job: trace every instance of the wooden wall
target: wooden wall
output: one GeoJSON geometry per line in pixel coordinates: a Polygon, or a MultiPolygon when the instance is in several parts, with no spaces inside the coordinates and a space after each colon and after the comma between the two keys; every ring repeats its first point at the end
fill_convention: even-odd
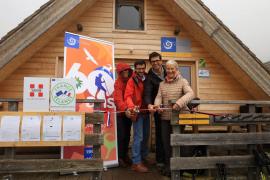
{"type": "MultiPolygon", "coordinates": [[[[67,31],[115,42],[115,57],[119,61],[123,60],[148,59],[148,54],[153,51],[160,51],[160,38],[166,36],[173,36],[174,30],[176,26],[180,26],[181,31],[179,35],[182,38],[187,38],[191,40],[192,44],[192,58],[174,58],[164,57],[164,59],[172,59],[195,62],[202,58],[206,59],[206,68],[210,70],[210,78],[198,78],[198,95],[201,99],[232,100],[250,100],[254,98],[226,71],[202,46],[199,42],[189,35],[188,31],[183,26],[179,25],[175,19],[159,4],[154,0],[146,0],[146,30],[142,32],[130,31],[121,31],[113,29],[113,0],[98,0],[92,7],[66,29],[67,31]],[[83,32],[76,32],[76,26],[77,22],[83,25],[83,32]]],[[[56,63],[57,57],[63,57],[63,44],[64,31],[56,36],[54,40],[49,43],[19,68],[10,76],[0,84],[0,98],[22,98],[23,86],[23,77],[27,76],[48,77],[54,77],[56,73],[56,63]]],[[[209,106],[201,106],[201,110],[215,111],[221,111],[221,107],[208,105],[209,106]]],[[[228,112],[238,111],[238,106],[221,106],[228,112]]]]}

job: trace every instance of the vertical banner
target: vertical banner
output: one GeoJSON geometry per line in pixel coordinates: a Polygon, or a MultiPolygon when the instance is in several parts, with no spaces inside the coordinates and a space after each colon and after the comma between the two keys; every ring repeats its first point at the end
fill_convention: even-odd
{"type": "MultiPolygon", "coordinates": [[[[76,81],[76,95],[77,99],[103,99],[105,102],[102,110],[106,111],[104,118],[104,124],[102,130],[104,134],[104,144],[101,149],[102,157],[104,161],[104,167],[113,166],[118,163],[117,150],[115,113],[109,113],[115,109],[113,100],[114,82],[114,47],[112,43],[105,41],[66,32],[65,35],[65,41],[64,58],[65,62],[64,67],[64,76],[67,78],[74,78],[76,81]]],[[[75,159],[92,158],[92,147],[64,147],[63,152],[63,158],[73,158],[75,159]]],[[[93,104],[80,103],[82,104],[76,104],[76,111],[91,112],[94,106],[93,104]]],[[[93,129],[91,125],[86,125],[86,132],[91,133],[93,129]]]]}

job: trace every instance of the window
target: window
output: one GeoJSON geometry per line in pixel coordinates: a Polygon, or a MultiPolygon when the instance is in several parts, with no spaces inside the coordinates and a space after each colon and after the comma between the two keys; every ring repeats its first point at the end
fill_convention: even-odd
{"type": "Polygon", "coordinates": [[[55,77],[59,78],[63,78],[64,74],[64,58],[63,56],[59,56],[56,58],[55,71],[55,77]]]}
{"type": "Polygon", "coordinates": [[[115,27],[116,29],[131,30],[144,30],[144,0],[115,0],[116,4],[115,13],[116,20],[115,21],[115,27]]]}

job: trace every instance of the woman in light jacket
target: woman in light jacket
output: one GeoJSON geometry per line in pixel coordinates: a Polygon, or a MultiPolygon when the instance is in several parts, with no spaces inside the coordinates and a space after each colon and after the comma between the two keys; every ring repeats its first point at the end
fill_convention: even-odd
{"type": "Polygon", "coordinates": [[[170,124],[171,114],[169,111],[164,111],[161,109],[159,109],[161,104],[169,107],[169,100],[176,100],[176,103],[172,106],[173,110],[182,111],[187,109],[187,105],[189,101],[191,101],[194,97],[194,93],[187,80],[182,77],[179,72],[177,62],[173,60],[169,60],[166,64],[167,75],[164,81],[160,83],[158,93],[155,99],[154,105],[161,114],[161,131],[162,141],[164,146],[165,158],[165,164],[164,175],[170,176],[170,159],[171,155],[170,136],[172,129],[170,124]]]}

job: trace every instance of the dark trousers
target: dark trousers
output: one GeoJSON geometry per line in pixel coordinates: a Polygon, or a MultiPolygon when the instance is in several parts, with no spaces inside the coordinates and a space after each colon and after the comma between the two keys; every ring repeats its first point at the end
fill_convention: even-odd
{"type": "Polygon", "coordinates": [[[155,126],[155,141],[156,159],[157,163],[164,163],[165,161],[164,149],[163,146],[161,132],[161,122],[160,113],[159,115],[156,111],[156,113],[154,113],[155,126]]]}
{"type": "Polygon", "coordinates": [[[118,152],[118,158],[125,159],[128,155],[128,148],[130,140],[130,133],[132,122],[131,120],[124,115],[123,114],[119,114],[118,116],[117,114],[117,134],[118,152]]]}
{"type": "Polygon", "coordinates": [[[163,145],[164,149],[165,159],[165,170],[170,170],[170,160],[172,152],[170,144],[170,135],[172,132],[172,128],[169,120],[161,120],[161,132],[163,145]]]}

